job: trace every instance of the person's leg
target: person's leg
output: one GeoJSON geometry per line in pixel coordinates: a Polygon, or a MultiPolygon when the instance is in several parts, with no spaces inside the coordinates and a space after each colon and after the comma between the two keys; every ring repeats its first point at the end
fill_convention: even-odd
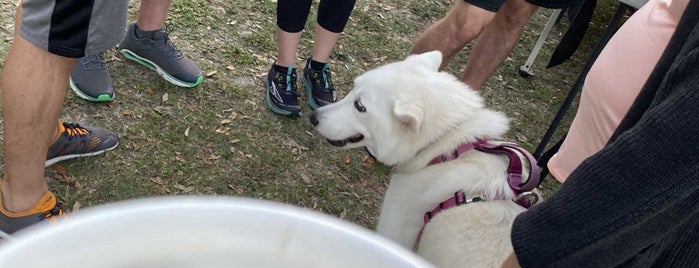
{"type": "Polygon", "coordinates": [[[342,34],[330,31],[317,24],[314,35],[314,42],[312,55],[312,59],[316,61],[325,63],[329,61],[330,56],[333,50],[341,35],[342,34]]]}
{"type": "Polygon", "coordinates": [[[301,108],[298,102],[298,96],[296,82],[297,78],[294,66],[296,59],[296,54],[302,33],[311,8],[312,0],[287,0],[285,1],[277,1],[277,12],[276,16],[277,22],[277,43],[278,47],[277,58],[270,68],[267,75],[264,80],[266,91],[265,97],[268,107],[275,113],[292,117],[299,117],[301,113],[301,108]]]}
{"type": "MultiPolygon", "coordinates": [[[[56,123],[59,117],[65,93],[65,87],[71,69],[77,59],[55,55],[32,44],[16,31],[6,59],[1,81],[4,128],[4,161],[5,167],[2,188],[2,202],[4,209],[10,212],[20,212],[30,209],[41,196],[48,191],[44,173],[44,166],[49,145],[54,141],[56,133],[56,123]]],[[[19,29],[19,19],[15,20],[15,29],[19,29]]],[[[21,6],[17,12],[17,18],[21,16],[21,6]]]]}
{"type": "Polygon", "coordinates": [[[164,28],[168,10],[169,10],[171,4],[171,0],[141,0],[137,21],[136,23],[138,28],[143,31],[154,31],[159,30],[164,28]]]}
{"type": "Polygon", "coordinates": [[[453,58],[456,54],[460,51],[472,40],[476,38],[495,15],[495,11],[493,11],[474,5],[463,0],[456,0],[455,4],[445,17],[429,26],[418,38],[411,49],[411,54],[420,54],[426,52],[437,50],[442,51],[443,60],[440,69],[444,68],[453,58]]]}
{"type": "Polygon", "coordinates": [[[325,63],[329,61],[330,56],[348,21],[355,4],[355,0],[337,1],[333,1],[323,0],[319,2],[317,21],[314,36],[314,43],[312,55],[312,59],[318,62],[325,63]]]}
{"type": "Polygon", "coordinates": [[[495,70],[507,57],[511,52],[514,46],[518,40],[525,25],[538,7],[524,0],[508,0],[496,14],[491,22],[484,29],[470,55],[469,61],[461,78],[461,80],[473,88],[478,89],[484,84],[495,70]]]}
{"type": "Polygon", "coordinates": [[[334,85],[332,81],[329,61],[333,50],[339,39],[348,21],[355,4],[355,0],[341,1],[331,1],[323,0],[319,2],[317,21],[314,36],[314,42],[312,54],[307,60],[303,72],[302,81],[306,90],[310,107],[315,110],[320,107],[337,101],[334,85]]]}
{"type": "Polygon", "coordinates": [[[302,32],[288,32],[278,27],[277,28],[278,55],[276,61],[276,65],[285,67],[289,66],[293,66],[296,60],[296,55],[299,43],[301,38],[302,32]]]}
{"type": "Polygon", "coordinates": [[[0,231],[11,233],[30,225],[52,219],[63,214],[55,197],[48,189],[44,175],[45,165],[50,162],[48,158],[51,148],[52,162],[67,158],[66,152],[76,153],[75,148],[90,149],[102,145],[89,139],[102,139],[89,129],[81,128],[74,124],[56,126],[65,94],[65,87],[71,69],[79,57],[115,46],[124,23],[127,1],[107,0],[102,1],[64,0],[58,5],[52,0],[24,0],[18,9],[15,24],[16,31],[6,59],[0,83],[4,124],[4,177],[0,193],[0,231]]]}
{"type": "Polygon", "coordinates": [[[278,51],[277,58],[275,64],[281,67],[293,67],[296,60],[296,54],[303,30],[309,14],[312,2],[311,0],[298,0],[294,1],[277,1],[277,28],[276,33],[277,37],[278,51]]]}

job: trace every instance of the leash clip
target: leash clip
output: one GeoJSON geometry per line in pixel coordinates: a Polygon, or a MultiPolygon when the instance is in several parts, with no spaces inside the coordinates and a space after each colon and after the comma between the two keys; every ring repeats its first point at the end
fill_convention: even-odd
{"type": "Polygon", "coordinates": [[[535,204],[539,201],[539,198],[537,194],[533,192],[529,191],[526,191],[521,193],[515,197],[515,201],[519,203],[521,201],[525,202],[529,204],[529,206],[533,206],[535,204]]]}

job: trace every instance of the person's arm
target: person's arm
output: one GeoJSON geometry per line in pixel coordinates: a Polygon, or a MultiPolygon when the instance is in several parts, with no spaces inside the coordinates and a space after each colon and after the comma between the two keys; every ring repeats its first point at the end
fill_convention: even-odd
{"type": "Polygon", "coordinates": [[[474,89],[479,89],[488,79],[495,70],[507,57],[510,54],[518,40],[524,27],[537,9],[536,5],[530,3],[525,0],[508,0],[500,9],[496,14],[492,21],[485,27],[470,55],[469,60],[461,79],[463,81],[474,89]]]}
{"type": "MultiPolygon", "coordinates": [[[[575,170],[558,192],[541,204],[518,216],[513,225],[511,238],[518,262],[523,267],[610,267],[623,263],[643,267],[651,265],[640,262],[660,260],[665,263],[695,260],[698,235],[693,235],[699,227],[699,140],[695,137],[699,129],[699,62],[699,37],[690,34],[699,31],[699,15],[688,11],[680,22],[664,54],[624,120],[629,123],[620,128],[620,134],[601,151],[587,159],[575,170]]],[[[688,10],[699,7],[699,1],[689,2],[688,10]]]]}

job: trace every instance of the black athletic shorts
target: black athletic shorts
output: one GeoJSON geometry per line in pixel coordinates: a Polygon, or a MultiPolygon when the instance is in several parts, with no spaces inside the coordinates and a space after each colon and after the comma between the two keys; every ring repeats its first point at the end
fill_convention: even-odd
{"type": "Polygon", "coordinates": [[[22,14],[19,31],[22,37],[38,47],[60,56],[76,58],[82,57],[86,54],[95,54],[103,52],[113,47],[120,42],[125,33],[125,26],[128,4],[128,0],[25,0],[22,4],[22,14]]]}
{"type": "MultiPolygon", "coordinates": [[[[582,0],[526,0],[533,4],[541,7],[553,9],[557,9],[569,7],[581,1],[582,0]]],[[[497,12],[501,6],[505,3],[506,0],[463,0],[473,5],[492,12],[497,12]]]]}

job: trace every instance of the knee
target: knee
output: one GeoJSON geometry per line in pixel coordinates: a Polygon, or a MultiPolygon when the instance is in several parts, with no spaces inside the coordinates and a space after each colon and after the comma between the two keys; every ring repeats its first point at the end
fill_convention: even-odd
{"type": "Polygon", "coordinates": [[[462,47],[479,35],[485,27],[491,21],[495,14],[495,13],[461,1],[461,4],[456,5],[454,8],[445,19],[445,23],[449,23],[450,35],[450,41],[462,47]]]}

